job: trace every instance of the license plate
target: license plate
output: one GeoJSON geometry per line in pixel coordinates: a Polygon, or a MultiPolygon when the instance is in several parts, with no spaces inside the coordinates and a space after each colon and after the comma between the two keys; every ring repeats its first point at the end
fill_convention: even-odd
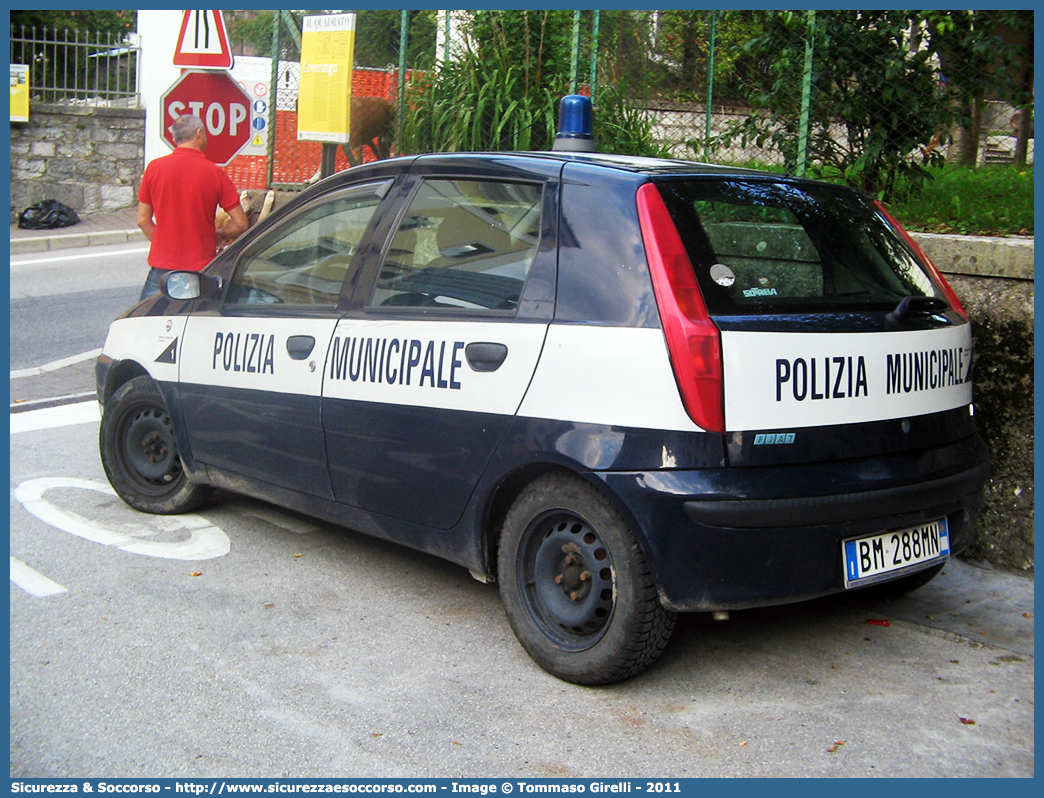
{"type": "Polygon", "coordinates": [[[878,581],[880,577],[922,563],[944,559],[950,552],[947,522],[943,519],[913,528],[843,541],[842,545],[845,564],[845,584],[847,588],[878,581]]]}

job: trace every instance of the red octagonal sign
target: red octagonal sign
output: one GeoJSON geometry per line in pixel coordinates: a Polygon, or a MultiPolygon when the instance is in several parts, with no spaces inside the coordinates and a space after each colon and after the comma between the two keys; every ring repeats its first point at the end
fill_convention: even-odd
{"type": "Polygon", "coordinates": [[[187,71],[165,91],[161,98],[162,118],[162,136],[173,149],[175,145],[169,127],[177,117],[186,114],[193,114],[203,119],[208,141],[205,154],[208,159],[222,167],[230,162],[249,141],[251,135],[250,98],[227,72],[187,71]]]}

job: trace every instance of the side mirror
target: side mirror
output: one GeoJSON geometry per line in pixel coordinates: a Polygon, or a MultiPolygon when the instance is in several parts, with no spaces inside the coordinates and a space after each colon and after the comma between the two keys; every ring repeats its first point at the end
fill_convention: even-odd
{"type": "Polygon", "coordinates": [[[160,283],[161,290],[168,298],[176,300],[192,300],[202,298],[212,298],[218,295],[222,286],[221,278],[199,272],[171,271],[162,276],[160,283]]]}

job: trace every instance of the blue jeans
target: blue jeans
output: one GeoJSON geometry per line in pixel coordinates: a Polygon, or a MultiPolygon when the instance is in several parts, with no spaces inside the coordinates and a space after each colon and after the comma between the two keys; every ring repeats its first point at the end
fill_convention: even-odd
{"type": "Polygon", "coordinates": [[[139,302],[160,292],[160,279],[168,270],[156,268],[150,268],[139,298],[139,302]]]}

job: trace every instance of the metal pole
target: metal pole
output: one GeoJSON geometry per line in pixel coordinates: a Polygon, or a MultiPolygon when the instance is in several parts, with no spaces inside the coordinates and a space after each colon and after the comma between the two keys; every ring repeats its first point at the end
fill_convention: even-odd
{"type": "Polygon", "coordinates": [[[444,62],[448,63],[450,59],[450,54],[451,44],[450,40],[451,34],[451,14],[450,10],[446,10],[444,20],[444,37],[443,60],[444,62]]]}
{"type": "Polygon", "coordinates": [[[142,67],[141,46],[140,36],[136,36],[134,48],[134,108],[143,108],[144,104],[141,96],[142,76],[142,67]]]}
{"type": "Polygon", "coordinates": [[[281,46],[280,41],[281,18],[279,12],[274,12],[273,17],[273,23],[271,51],[271,71],[269,101],[269,117],[270,121],[266,151],[266,188],[272,188],[274,177],[274,158],[277,121],[277,106],[279,63],[281,46]]]}
{"type": "Polygon", "coordinates": [[[809,134],[810,105],[815,27],[815,10],[807,11],[808,27],[806,42],[803,77],[796,171],[797,176],[804,177],[807,165],[807,153],[809,134]]]}
{"type": "Polygon", "coordinates": [[[403,125],[405,117],[405,91],[409,28],[409,11],[404,8],[401,12],[400,28],[399,71],[397,85],[397,95],[398,105],[395,126],[396,131],[395,138],[401,148],[403,125]]]}
{"type": "Polygon", "coordinates": [[[296,22],[290,12],[291,11],[283,10],[280,13],[287,27],[289,33],[298,50],[300,50],[302,45],[301,35],[296,22]]]}
{"type": "Polygon", "coordinates": [[[322,142],[320,170],[320,177],[324,179],[334,174],[336,170],[336,156],[338,144],[334,143],[322,142]]]}
{"type": "Polygon", "coordinates": [[[580,10],[574,11],[570,71],[570,75],[569,94],[576,94],[577,83],[579,54],[580,22],[580,10]]]}
{"type": "Polygon", "coordinates": [[[710,162],[710,144],[712,132],[714,69],[716,42],[716,21],[717,11],[712,10],[710,20],[709,58],[708,71],[707,105],[706,116],[705,137],[704,160],[710,162]]]}
{"type": "Polygon", "coordinates": [[[599,41],[600,10],[594,10],[594,14],[592,35],[591,54],[590,77],[589,83],[590,97],[593,104],[595,100],[597,74],[597,60],[599,41]]]}

